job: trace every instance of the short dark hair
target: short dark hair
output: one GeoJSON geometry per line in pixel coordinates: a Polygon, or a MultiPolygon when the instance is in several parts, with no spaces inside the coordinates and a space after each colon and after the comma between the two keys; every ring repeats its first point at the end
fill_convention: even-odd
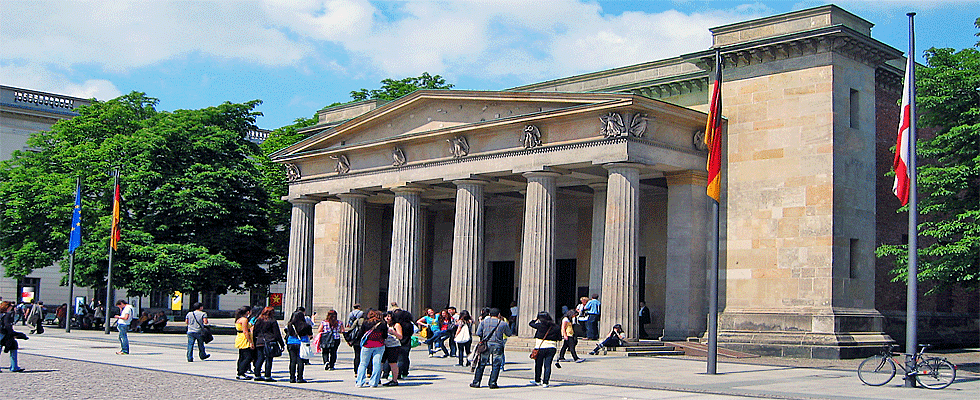
{"type": "Polygon", "coordinates": [[[491,308],[489,311],[489,315],[493,317],[498,317],[500,314],[500,309],[498,308],[491,308]]]}
{"type": "Polygon", "coordinates": [[[117,306],[123,304],[128,304],[128,302],[126,300],[122,299],[118,300],[117,300],[115,304],[117,306]]]}
{"type": "Polygon", "coordinates": [[[191,310],[194,311],[198,310],[204,307],[203,303],[201,302],[196,302],[192,304],[191,310]]]}
{"type": "Polygon", "coordinates": [[[591,298],[594,299],[598,299],[599,295],[594,293],[595,294],[592,294],[591,298]]]}

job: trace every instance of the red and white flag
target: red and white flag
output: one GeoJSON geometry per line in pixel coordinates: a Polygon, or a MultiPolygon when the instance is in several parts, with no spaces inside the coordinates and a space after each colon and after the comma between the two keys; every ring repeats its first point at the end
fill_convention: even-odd
{"type": "Polygon", "coordinates": [[[911,103],[913,83],[911,77],[914,66],[913,59],[909,56],[906,68],[898,133],[895,158],[894,157],[893,169],[896,175],[893,185],[893,192],[901,202],[902,205],[907,205],[909,198],[910,174],[908,167],[911,155],[910,150],[911,108],[911,103]]]}

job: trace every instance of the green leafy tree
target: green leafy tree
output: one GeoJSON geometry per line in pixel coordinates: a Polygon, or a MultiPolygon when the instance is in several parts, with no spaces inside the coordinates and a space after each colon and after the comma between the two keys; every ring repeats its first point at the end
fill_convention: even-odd
{"type": "MultiPolygon", "coordinates": [[[[917,144],[920,163],[917,169],[917,179],[921,220],[918,230],[923,239],[918,254],[920,261],[918,279],[924,282],[930,281],[936,284],[930,292],[956,285],[975,290],[980,282],[980,50],[970,48],[955,52],[951,49],[932,48],[926,51],[927,67],[917,69],[917,94],[920,113],[919,126],[936,128],[938,132],[933,138],[919,140],[917,144]]],[[[876,251],[879,257],[896,256],[895,281],[907,281],[907,245],[883,245],[876,251]]],[[[906,206],[899,211],[908,211],[906,206]]],[[[980,29],[980,18],[976,23],[980,29]]]]}
{"type": "Polygon", "coordinates": [[[156,111],[157,100],[134,92],[106,102],[95,102],[79,109],[79,116],[55,124],[50,131],[34,134],[27,143],[38,151],[15,152],[12,159],[0,164],[0,197],[4,211],[0,224],[0,259],[9,277],[20,277],[59,261],[66,271],[67,243],[76,176],[82,178],[82,246],[75,251],[76,283],[94,287],[105,283],[109,229],[111,222],[112,177],[107,172],[116,168],[120,170],[122,239],[114,256],[113,284],[134,294],[148,294],[151,290],[224,293],[264,285],[279,278],[262,267],[279,263],[273,252],[269,197],[255,159],[262,154],[258,146],[244,139],[247,132],[254,129],[256,100],[243,104],[228,103],[199,110],[156,111]]]}
{"type": "Polygon", "coordinates": [[[387,101],[391,101],[409,94],[420,89],[450,89],[454,87],[454,84],[449,84],[439,75],[432,76],[425,71],[421,76],[405,78],[401,80],[385,79],[381,81],[381,88],[372,90],[362,89],[351,92],[351,98],[355,101],[360,101],[372,99],[387,101]]]}

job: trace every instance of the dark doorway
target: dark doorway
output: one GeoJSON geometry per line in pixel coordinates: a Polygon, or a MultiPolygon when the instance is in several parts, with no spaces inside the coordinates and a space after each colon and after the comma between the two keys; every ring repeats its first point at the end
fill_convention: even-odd
{"type": "Polygon", "coordinates": [[[560,259],[556,261],[556,300],[555,321],[560,320],[559,316],[561,312],[562,306],[573,308],[577,305],[576,266],[576,259],[560,259]]]}
{"type": "MultiPolygon", "coordinates": [[[[500,309],[501,313],[509,317],[510,311],[510,305],[514,298],[514,279],[515,261],[495,261],[490,263],[490,272],[491,296],[490,307],[494,307],[500,309]]],[[[469,310],[472,315],[479,315],[480,310],[469,310]]]]}

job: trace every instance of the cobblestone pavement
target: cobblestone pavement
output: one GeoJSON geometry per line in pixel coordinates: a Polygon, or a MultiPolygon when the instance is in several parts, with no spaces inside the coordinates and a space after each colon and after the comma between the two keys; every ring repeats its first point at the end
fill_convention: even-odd
{"type": "Polygon", "coordinates": [[[94,399],[117,398],[146,399],[228,399],[235,398],[258,399],[294,399],[315,397],[319,399],[361,399],[362,397],[311,391],[285,386],[255,384],[246,386],[237,381],[111,365],[102,363],[77,361],[50,357],[21,354],[19,358],[20,365],[44,366],[38,369],[30,369],[24,373],[3,372],[0,377],[4,390],[2,398],[10,400],[29,399],[94,399]]]}

